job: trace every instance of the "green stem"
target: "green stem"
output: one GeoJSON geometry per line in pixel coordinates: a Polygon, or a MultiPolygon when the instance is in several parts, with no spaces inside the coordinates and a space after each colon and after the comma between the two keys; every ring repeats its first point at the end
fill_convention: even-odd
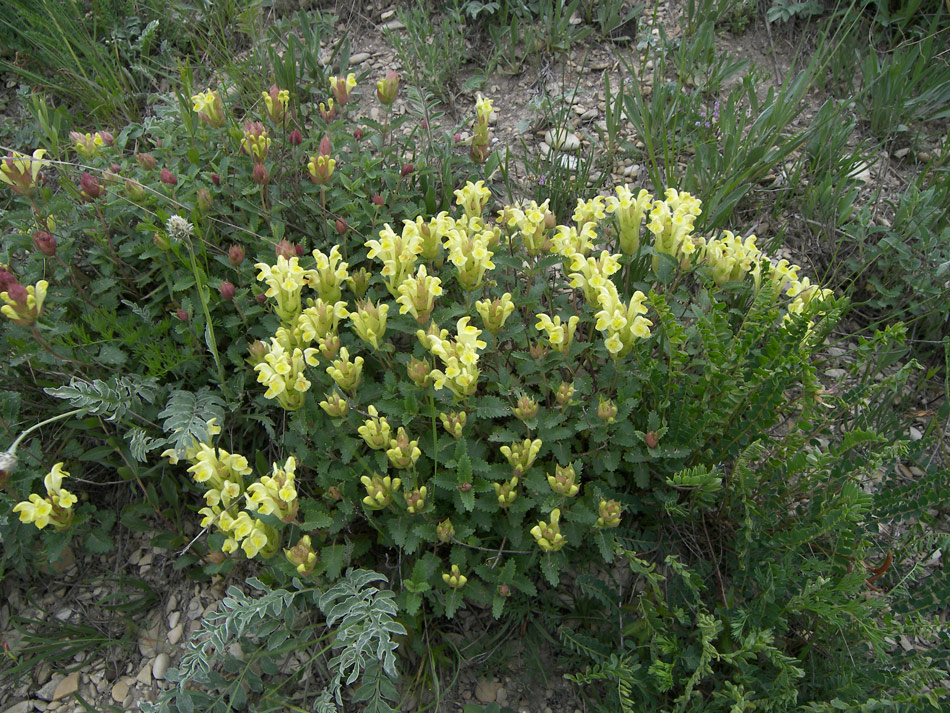
{"type": "Polygon", "coordinates": [[[206,281],[202,280],[203,276],[200,271],[189,239],[185,244],[189,256],[190,264],[196,283],[198,293],[206,323],[206,343],[212,354],[217,370],[218,377],[221,388],[227,401],[231,402],[233,397],[226,383],[224,372],[217,348],[215,335],[206,293],[206,281]]]}
{"type": "Polygon", "coordinates": [[[86,411],[88,409],[82,408],[77,408],[67,412],[54,416],[35,424],[24,431],[16,438],[12,444],[6,451],[6,455],[13,457],[16,453],[19,444],[31,433],[46,425],[86,411]]]}

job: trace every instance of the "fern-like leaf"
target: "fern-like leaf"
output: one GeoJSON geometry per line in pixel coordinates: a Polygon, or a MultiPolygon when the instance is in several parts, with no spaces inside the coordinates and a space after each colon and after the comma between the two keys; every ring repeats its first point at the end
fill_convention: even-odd
{"type": "Polygon", "coordinates": [[[43,390],[49,395],[66,400],[75,408],[82,408],[92,415],[105,417],[107,421],[117,422],[124,418],[128,412],[140,406],[143,401],[152,403],[158,388],[154,381],[123,376],[118,376],[105,381],[97,379],[89,382],[73,377],[68,385],[56,388],[48,388],[43,390]]]}
{"type": "Polygon", "coordinates": [[[158,416],[163,419],[164,430],[170,434],[168,442],[181,455],[195,443],[206,443],[209,439],[209,426],[212,419],[220,422],[223,418],[223,402],[220,397],[206,390],[195,393],[177,389],[171,393],[165,408],[158,416]]]}

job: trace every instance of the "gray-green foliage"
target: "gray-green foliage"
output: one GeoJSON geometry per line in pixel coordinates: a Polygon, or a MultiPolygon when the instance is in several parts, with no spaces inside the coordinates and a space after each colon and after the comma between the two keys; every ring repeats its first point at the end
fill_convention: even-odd
{"type": "Polygon", "coordinates": [[[377,586],[387,581],[384,575],[369,570],[350,570],[330,589],[324,592],[294,580],[292,589],[273,589],[254,577],[246,581],[260,595],[251,597],[235,586],[230,587],[218,610],[207,615],[193,637],[178,667],[169,670],[166,679],[178,685],[163,694],[155,704],[142,703],[144,713],[193,713],[224,713],[235,708],[262,711],[284,710],[285,693],[280,693],[281,663],[290,655],[304,653],[310,665],[296,668],[293,677],[316,665],[316,660],[332,646],[337,652],[321,675],[328,683],[311,702],[317,713],[335,713],[343,703],[342,686],[356,684],[351,700],[362,702],[365,710],[386,713],[394,709],[386,702],[395,700],[397,672],[393,635],[406,635],[406,629],[393,619],[397,611],[393,592],[377,586]],[[310,623],[308,614],[318,607],[327,615],[325,623],[310,623]],[[335,627],[332,645],[326,645],[330,627],[335,627]]]}
{"type": "MultiPolygon", "coordinates": [[[[391,639],[392,635],[407,635],[404,626],[393,619],[398,611],[392,590],[379,589],[374,583],[386,581],[386,576],[367,570],[348,570],[346,576],[320,597],[319,606],[326,616],[328,627],[340,625],[333,646],[342,650],[329,663],[334,673],[331,683],[337,702],[341,704],[340,690],[343,682],[349,685],[355,683],[363,672],[370,672],[370,680],[363,682],[357,693],[360,700],[394,698],[395,690],[391,683],[398,675],[395,656],[396,642],[391,639]],[[380,676],[379,666],[385,676],[380,676]],[[380,693],[375,696],[374,689],[380,693]]],[[[381,700],[376,705],[376,710],[389,710],[381,700]]]]}

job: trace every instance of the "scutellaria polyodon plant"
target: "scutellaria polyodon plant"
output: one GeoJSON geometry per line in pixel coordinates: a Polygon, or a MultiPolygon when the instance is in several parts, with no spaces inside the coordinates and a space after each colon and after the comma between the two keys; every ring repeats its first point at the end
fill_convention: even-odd
{"type": "MultiPolygon", "coordinates": [[[[615,196],[578,201],[572,224],[558,225],[545,203],[503,207],[494,220],[483,215],[490,195],[480,181],[456,191],[459,213],[405,221],[399,231],[387,224],[366,246],[359,294],[352,293],[354,272],[338,247],[313,251],[312,267],[296,256],[256,265],[277,321],[270,343],[255,344],[250,359],[266,398],[289,412],[292,425],[282,444],[288,463],[245,489],[246,459],[200,443],[187,456],[195,479],[209,484],[204,526],[216,525],[227,537],[225,550],[270,556],[284,540],[289,565],[298,571],[338,573],[343,542],[401,548],[408,564],[402,579],[415,583],[401,594],[403,607],[415,612],[424,598],[450,616],[465,599],[492,605],[497,616],[513,589],[534,593],[531,574],[538,565],[553,586],[572,555],[613,557],[615,532],[634,526],[661,477],[698,463],[717,464],[735,455],[733,424],[703,422],[702,399],[689,411],[686,398],[715,398],[716,372],[728,358],[705,358],[703,351],[732,344],[738,376],[756,365],[758,350],[777,350],[803,364],[820,341],[815,325],[835,307],[834,297],[799,275],[800,268],[762,254],[754,236],[699,236],[692,225],[702,209],[698,198],[670,189],[662,200],[618,186],[615,196]],[[323,551],[335,560],[315,564],[323,551]]],[[[789,385],[804,376],[791,368],[784,378],[789,385]]]]}

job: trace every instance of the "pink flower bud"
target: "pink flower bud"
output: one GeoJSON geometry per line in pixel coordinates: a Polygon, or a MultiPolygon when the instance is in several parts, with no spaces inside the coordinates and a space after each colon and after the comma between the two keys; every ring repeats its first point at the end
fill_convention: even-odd
{"type": "Polygon", "coordinates": [[[277,257],[283,257],[288,260],[292,257],[296,257],[296,251],[293,245],[288,240],[280,240],[275,246],[275,253],[277,257]]]}
{"type": "Polygon", "coordinates": [[[297,257],[301,257],[305,254],[306,250],[302,244],[294,244],[294,252],[297,257]]]}
{"type": "Polygon", "coordinates": [[[372,196],[372,203],[377,206],[384,206],[384,200],[382,196],[378,193],[377,193],[372,196]]]}
{"type": "Polygon", "coordinates": [[[18,282],[14,275],[4,266],[0,265],[0,292],[8,291],[10,287],[18,282]]]}
{"type": "Polygon", "coordinates": [[[17,281],[6,289],[9,299],[18,305],[27,306],[29,294],[26,288],[17,281]]]}
{"type": "Polygon", "coordinates": [[[105,131],[96,132],[106,146],[112,146],[114,142],[114,137],[111,132],[105,131]]]}
{"type": "Polygon", "coordinates": [[[456,133],[454,136],[454,142],[457,144],[462,142],[462,137],[461,133],[456,133]]]}
{"type": "Polygon", "coordinates": [[[226,301],[232,301],[236,292],[235,286],[229,280],[221,283],[219,290],[221,298],[226,301]]]}
{"type": "Polygon", "coordinates": [[[359,141],[363,138],[364,132],[362,128],[356,128],[353,133],[353,137],[358,141],[359,141]]]}
{"type": "Polygon", "coordinates": [[[410,174],[414,171],[414,166],[411,162],[403,166],[401,170],[401,176],[405,177],[410,174]]]}
{"type": "Polygon", "coordinates": [[[645,434],[645,440],[646,444],[649,448],[653,448],[657,447],[659,439],[658,434],[654,431],[650,431],[645,434]]]}
{"type": "Polygon", "coordinates": [[[328,156],[332,153],[332,145],[328,136],[324,136],[320,142],[318,151],[319,155],[328,156]]]}
{"type": "Polygon", "coordinates": [[[148,153],[138,153],[135,157],[137,162],[143,170],[151,170],[155,168],[157,164],[157,161],[154,156],[148,153]]]}
{"type": "Polygon", "coordinates": [[[190,315],[187,311],[182,308],[178,308],[176,311],[177,318],[186,323],[190,321],[190,315]]]}
{"type": "Polygon", "coordinates": [[[160,182],[167,185],[177,185],[177,177],[169,170],[167,168],[163,168],[160,173],[160,182]]]}
{"type": "Polygon", "coordinates": [[[257,163],[254,166],[252,173],[252,180],[259,185],[266,185],[269,181],[269,175],[267,169],[261,164],[257,163]]]}
{"type": "Polygon", "coordinates": [[[55,237],[47,231],[37,230],[33,235],[33,244],[45,255],[50,257],[55,256],[57,244],[55,237]]]}
{"type": "Polygon", "coordinates": [[[104,190],[100,184],[99,180],[87,172],[82,172],[80,179],[80,194],[83,199],[88,202],[92,202],[100,197],[104,194],[104,190]]]}
{"type": "Polygon", "coordinates": [[[212,173],[211,176],[212,183],[216,186],[220,186],[220,176],[216,173],[212,173]]]}
{"type": "Polygon", "coordinates": [[[113,173],[118,174],[121,170],[121,166],[117,163],[110,163],[110,168],[113,173]]]}
{"type": "Polygon", "coordinates": [[[267,299],[266,295],[262,293],[260,293],[255,296],[255,298],[258,304],[262,306],[266,303],[267,299]]]}
{"type": "Polygon", "coordinates": [[[302,135],[300,131],[295,129],[289,133],[288,138],[289,143],[294,146],[297,146],[301,144],[303,139],[302,135]]]}
{"type": "Polygon", "coordinates": [[[243,263],[245,259],[245,251],[243,247],[233,243],[228,250],[228,257],[230,264],[234,267],[236,267],[243,263]]]}
{"type": "Polygon", "coordinates": [[[346,222],[343,218],[338,218],[335,222],[335,229],[340,236],[345,235],[349,228],[346,222]]]}
{"type": "Polygon", "coordinates": [[[421,123],[421,128],[424,130],[428,130],[429,126],[428,120],[424,119],[423,119],[421,123]]]}

